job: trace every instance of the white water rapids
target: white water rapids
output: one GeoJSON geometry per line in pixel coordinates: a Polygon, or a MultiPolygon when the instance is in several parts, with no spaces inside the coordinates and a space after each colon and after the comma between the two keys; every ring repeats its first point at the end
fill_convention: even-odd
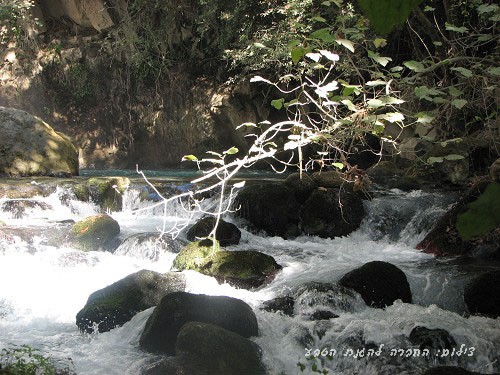
{"type": "MultiPolygon", "coordinates": [[[[187,292],[230,296],[245,300],[257,314],[260,335],[252,339],[262,348],[263,360],[272,375],[310,374],[314,365],[330,374],[419,374],[426,368],[446,364],[457,365],[472,371],[491,373],[500,372],[500,320],[469,316],[463,300],[463,286],[476,274],[495,267],[491,264],[470,263],[466,265],[451,259],[437,260],[414,249],[434,220],[442,214],[450,201],[445,194],[391,191],[366,202],[368,214],[360,229],[345,238],[327,239],[306,236],[291,240],[249,233],[235,220],[242,230],[242,242],[229,250],[257,250],[273,256],[284,268],[269,285],[254,291],[237,289],[192,271],[184,271],[188,281],[187,292]],[[306,303],[295,307],[295,318],[261,310],[262,302],[277,297],[291,294],[296,288],[309,281],[336,282],[347,272],[371,260],[383,260],[394,264],[403,270],[408,277],[413,295],[413,304],[397,303],[383,310],[366,307],[363,303],[356,303],[335,319],[312,321],[307,317],[311,307],[306,303]],[[390,356],[391,348],[409,349],[408,335],[415,326],[445,329],[453,336],[457,345],[475,349],[471,355],[424,358],[412,356],[390,356]],[[351,354],[370,344],[382,349],[379,356],[356,358],[351,354]],[[305,359],[307,350],[336,350],[333,359],[319,355],[317,359],[305,359]]],[[[70,358],[78,375],[105,375],[140,374],[141,368],[159,358],[140,350],[138,343],[141,332],[152,309],[141,312],[123,326],[101,334],[83,334],[76,328],[75,317],[91,293],[141,269],[149,269],[161,272],[169,271],[176,254],[164,254],[154,261],[149,259],[150,248],[127,249],[134,255],[118,255],[105,252],[83,252],[61,246],[47,245],[44,239],[52,231],[56,231],[62,220],[78,220],[99,212],[94,204],[60,199],[64,191],[60,190],[50,196],[33,198],[50,205],[50,209],[33,208],[17,219],[9,211],[0,211],[0,220],[13,227],[33,234],[31,241],[19,234],[12,242],[0,241],[0,349],[12,345],[28,344],[57,359],[70,358]]],[[[131,192],[125,195],[124,211],[111,214],[120,223],[122,240],[136,233],[157,231],[162,225],[162,218],[146,211],[135,215],[132,209],[145,205],[131,192]]],[[[173,209],[166,221],[172,221],[183,211],[173,209]]],[[[321,296],[306,297],[321,302],[321,296]]],[[[0,203],[8,201],[0,197],[0,203]]]]}

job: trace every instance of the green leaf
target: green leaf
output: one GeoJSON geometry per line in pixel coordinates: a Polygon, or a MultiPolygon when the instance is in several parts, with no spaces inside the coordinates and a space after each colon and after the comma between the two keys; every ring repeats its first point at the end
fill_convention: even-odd
{"type": "Polygon", "coordinates": [[[485,4],[481,4],[477,9],[478,13],[481,14],[495,12],[499,9],[499,6],[495,4],[491,4],[489,5],[485,4]]]}
{"type": "Polygon", "coordinates": [[[272,82],[260,76],[255,76],[250,79],[250,82],[264,82],[272,85],[272,82]]]}
{"type": "Polygon", "coordinates": [[[334,167],[340,170],[342,170],[344,168],[344,164],[339,162],[333,162],[335,163],[330,164],[334,167]]]}
{"type": "Polygon", "coordinates": [[[384,86],[387,85],[387,82],[380,80],[376,80],[374,81],[370,81],[366,83],[366,86],[372,87],[384,85],[384,86]]]}
{"type": "Polygon", "coordinates": [[[388,121],[392,123],[396,122],[400,122],[404,120],[404,115],[398,112],[390,112],[380,115],[376,116],[380,119],[383,119],[388,121]]]}
{"type": "Polygon", "coordinates": [[[453,86],[449,86],[451,87],[448,87],[449,94],[454,97],[456,97],[461,95],[464,93],[460,90],[459,90],[453,86]]]}
{"type": "Polygon", "coordinates": [[[372,59],[379,64],[384,67],[391,61],[392,61],[392,58],[388,57],[381,57],[379,53],[368,50],[368,56],[372,59]]]}
{"type": "Polygon", "coordinates": [[[492,67],[485,70],[490,74],[500,76],[500,67],[492,67]]]}
{"type": "Polygon", "coordinates": [[[315,62],[319,62],[321,58],[322,55],[319,53],[315,53],[309,52],[311,53],[307,53],[306,56],[315,62]]]}
{"type": "Polygon", "coordinates": [[[458,27],[447,22],[445,24],[445,29],[449,31],[461,33],[464,33],[468,31],[467,27],[463,26],[462,27],[458,27]]]}
{"type": "Polygon", "coordinates": [[[358,3],[366,17],[368,18],[374,31],[383,35],[387,34],[396,26],[404,23],[410,14],[422,0],[358,0],[358,3]]]}
{"type": "Polygon", "coordinates": [[[393,97],[387,96],[383,97],[381,97],[380,100],[385,104],[392,105],[396,105],[404,103],[405,101],[401,99],[393,97]]]}
{"type": "Polygon", "coordinates": [[[427,124],[432,123],[432,122],[435,118],[436,117],[432,114],[424,112],[420,112],[416,114],[417,118],[416,122],[418,123],[427,124]]]}
{"type": "Polygon", "coordinates": [[[421,72],[425,70],[425,67],[421,62],[417,61],[411,60],[403,63],[406,67],[413,71],[417,72],[417,73],[421,72]]]}
{"type": "Polygon", "coordinates": [[[336,54],[326,50],[320,50],[319,53],[331,61],[333,61],[334,62],[339,60],[339,55],[336,54]]]}
{"type": "Polygon", "coordinates": [[[328,28],[324,28],[317,30],[310,34],[308,38],[322,40],[323,42],[330,43],[334,41],[336,41],[335,40],[334,36],[330,33],[330,29],[328,28]]]}
{"type": "Polygon", "coordinates": [[[296,47],[293,47],[291,50],[291,54],[292,62],[295,64],[297,64],[300,60],[306,53],[306,49],[304,47],[300,46],[296,47]]]}
{"type": "Polygon", "coordinates": [[[465,158],[463,155],[455,154],[450,154],[445,156],[444,155],[444,159],[451,161],[457,160],[461,160],[465,158]]]}
{"type": "Polygon", "coordinates": [[[425,99],[431,101],[434,99],[430,96],[437,96],[442,94],[442,92],[438,90],[433,88],[429,88],[426,86],[419,86],[414,89],[414,92],[416,96],[420,99],[425,99]]]}
{"type": "Polygon", "coordinates": [[[290,141],[284,144],[284,150],[289,150],[296,149],[299,145],[299,143],[295,141],[290,141]]]}
{"type": "Polygon", "coordinates": [[[367,104],[369,108],[377,108],[381,107],[385,105],[383,101],[378,99],[371,99],[367,101],[367,104]]]}
{"type": "Polygon", "coordinates": [[[231,148],[225,151],[224,154],[231,155],[233,155],[239,152],[239,149],[235,147],[231,147],[231,148]]]}
{"type": "Polygon", "coordinates": [[[279,98],[281,99],[276,99],[271,101],[271,105],[278,110],[280,110],[283,106],[284,102],[284,98],[279,98]]]}
{"type": "Polygon", "coordinates": [[[452,105],[458,109],[462,109],[468,102],[467,100],[463,99],[455,99],[451,101],[451,105],[452,105]]]}
{"type": "Polygon", "coordinates": [[[449,70],[460,72],[459,73],[465,77],[469,78],[473,76],[473,72],[471,70],[461,67],[453,67],[449,70]]]}
{"type": "Polygon", "coordinates": [[[340,45],[344,46],[346,48],[351,52],[354,53],[355,49],[354,48],[353,42],[349,41],[351,40],[343,39],[335,39],[335,42],[340,45]]]}
{"type": "Polygon", "coordinates": [[[377,38],[375,39],[374,39],[373,43],[376,48],[382,48],[386,46],[387,44],[387,40],[383,38],[377,38]]]}
{"type": "Polygon", "coordinates": [[[258,42],[254,42],[256,43],[253,43],[253,46],[257,48],[258,48],[264,49],[269,48],[267,47],[263,44],[258,42]]]}
{"type": "Polygon", "coordinates": [[[198,158],[196,156],[192,155],[185,155],[184,157],[183,155],[182,161],[198,161],[198,158]]]}
{"type": "Polygon", "coordinates": [[[342,104],[346,105],[349,110],[355,112],[357,111],[357,109],[354,104],[353,104],[351,100],[346,99],[341,101],[342,104]]]}
{"type": "Polygon", "coordinates": [[[318,16],[314,16],[316,17],[312,17],[311,20],[319,22],[325,23],[327,22],[325,18],[318,16]]]}
{"type": "Polygon", "coordinates": [[[435,8],[429,6],[425,6],[423,10],[425,12],[430,12],[435,10],[435,8]]]}
{"type": "Polygon", "coordinates": [[[443,157],[429,157],[427,160],[427,162],[428,164],[441,163],[445,160],[444,159],[443,157]]]}

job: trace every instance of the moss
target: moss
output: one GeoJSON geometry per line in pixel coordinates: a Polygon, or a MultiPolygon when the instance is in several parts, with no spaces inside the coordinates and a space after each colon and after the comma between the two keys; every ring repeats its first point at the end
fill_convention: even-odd
{"type": "MultiPolygon", "coordinates": [[[[205,240],[196,241],[189,244],[182,249],[181,250],[175,259],[173,263],[173,267],[180,270],[184,270],[189,269],[194,270],[200,272],[210,256],[213,252],[213,244],[212,240],[208,239],[203,239],[205,240]]],[[[215,247],[216,252],[220,250],[220,246],[217,240],[215,247]]]]}
{"type": "Polygon", "coordinates": [[[108,215],[103,214],[89,217],[74,224],[70,231],[73,238],[73,243],[82,250],[91,251],[107,245],[110,241],[120,233],[120,228],[118,222],[108,215]]]}
{"type": "Polygon", "coordinates": [[[96,177],[88,179],[87,183],[92,199],[104,210],[119,211],[122,209],[122,195],[130,184],[130,180],[125,177],[117,177],[103,178],[96,177]]]}
{"type": "Polygon", "coordinates": [[[500,183],[493,182],[489,184],[481,195],[474,201],[469,204],[466,211],[457,216],[456,228],[461,238],[466,241],[476,237],[483,236],[497,227],[500,226],[500,183]]]}

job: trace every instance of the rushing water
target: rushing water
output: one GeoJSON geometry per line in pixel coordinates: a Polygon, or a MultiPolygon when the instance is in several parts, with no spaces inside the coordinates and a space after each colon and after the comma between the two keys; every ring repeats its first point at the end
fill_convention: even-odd
{"type": "MultiPolygon", "coordinates": [[[[491,264],[463,264],[452,259],[439,260],[413,249],[436,218],[443,213],[451,201],[447,194],[391,191],[375,194],[374,200],[365,202],[368,214],[360,229],[345,238],[327,239],[306,236],[291,240],[249,233],[237,219],[227,218],[242,227],[242,242],[229,250],[258,250],[273,256],[284,268],[270,284],[255,291],[239,290],[192,271],[185,271],[188,292],[214,295],[227,295],[242,299],[252,306],[258,318],[260,335],[252,339],[261,346],[264,361],[271,375],[311,373],[313,366],[328,370],[330,374],[419,374],[425,369],[436,365],[451,364],[484,373],[499,372],[500,320],[480,317],[467,317],[467,310],[462,298],[464,285],[476,274],[496,266],[491,264]],[[396,303],[384,310],[369,308],[359,299],[353,299],[334,307],[340,316],[331,320],[312,321],[309,317],[316,307],[332,308],[330,299],[318,292],[304,292],[296,299],[295,316],[291,317],[261,310],[262,302],[280,296],[292,295],[301,286],[310,281],[335,282],[349,271],[373,259],[394,263],[407,274],[413,294],[413,304],[396,303]],[[464,355],[433,356],[428,358],[416,356],[391,356],[391,349],[407,349],[413,347],[407,337],[415,326],[445,329],[453,336],[458,346],[475,349],[464,355]],[[378,355],[365,357],[360,350],[371,347],[378,349],[378,355]],[[318,358],[305,359],[308,351],[318,358]]],[[[141,269],[149,269],[161,272],[168,272],[176,254],[157,254],[151,247],[120,248],[113,254],[105,252],[84,252],[52,243],[48,239],[60,230],[66,220],[78,220],[98,212],[98,208],[92,204],[69,199],[63,189],[47,197],[37,197],[40,202],[45,203],[14,217],[10,211],[0,211],[0,219],[13,228],[19,228],[19,235],[6,239],[0,237],[0,348],[16,344],[30,344],[57,359],[71,358],[77,373],[103,375],[140,374],[140,369],[159,358],[139,350],[138,340],[152,309],[141,312],[123,326],[102,334],[81,334],[76,327],[75,317],[91,293],[141,269]]],[[[111,215],[120,223],[122,241],[136,233],[156,231],[166,222],[172,223],[185,212],[180,207],[172,205],[166,215],[157,211],[134,211],[149,204],[139,200],[137,192],[130,191],[125,194],[124,210],[111,215]]],[[[9,200],[0,198],[0,208],[3,204],[9,200]]]]}

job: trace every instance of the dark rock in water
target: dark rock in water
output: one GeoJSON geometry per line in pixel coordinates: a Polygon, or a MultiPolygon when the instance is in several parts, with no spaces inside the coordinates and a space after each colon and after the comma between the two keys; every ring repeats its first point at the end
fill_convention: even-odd
{"type": "Polygon", "coordinates": [[[22,110],[0,107],[0,151],[0,175],[15,176],[53,176],[57,177],[78,175],[78,150],[64,134],[57,132],[50,126],[39,118],[22,110]]]}
{"type": "Polygon", "coordinates": [[[199,322],[188,322],[182,326],[178,335],[175,349],[177,358],[179,362],[189,364],[193,371],[190,373],[195,374],[205,373],[216,375],[252,375],[267,374],[261,361],[261,350],[259,346],[250,340],[230,331],[215,325],[199,322]]]}
{"type": "Polygon", "coordinates": [[[459,367],[453,366],[439,366],[427,370],[421,375],[481,375],[480,373],[474,372],[469,371],[459,367]]]}
{"type": "Polygon", "coordinates": [[[334,318],[338,318],[339,316],[330,311],[326,310],[317,310],[310,316],[311,320],[328,320],[334,318]]]}
{"type": "Polygon", "coordinates": [[[309,235],[317,235],[325,238],[332,237],[346,236],[358,228],[365,214],[363,202],[360,196],[354,193],[349,193],[344,190],[337,191],[336,189],[318,189],[313,192],[302,207],[300,212],[302,230],[309,235]]]}
{"type": "MultiPolygon", "coordinates": [[[[239,244],[241,236],[241,231],[233,224],[220,219],[217,228],[215,236],[222,247],[239,244]]],[[[187,238],[190,242],[200,238],[208,237],[215,226],[216,222],[216,217],[205,217],[201,219],[188,230],[187,234],[187,238]]]]}
{"type": "Polygon", "coordinates": [[[236,287],[248,289],[258,287],[272,280],[278,271],[282,268],[271,256],[255,251],[223,251],[219,250],[217,245],[215,251],[212,246],[212,240],[205,240],[194,242],[183,248],[174,261],[173,268],[179,270],[191,269],[206,275],[214,277],[220,282],[226,282],[236,287]]]}
{"type": "Polygon", "coordinates": [[[27,210],[31,210],[35,209],[40,210],[50,210],[52,207],[48,204],[44,202],[35,200],[17,199],[13,199],[11,200],[7,200],[1,203],[0,204],[0,210],[8,212],[12,215],[12,218],[17,219],[23,218],[25,215],[27,210]]]}
{"type": "Polygon", "coordinates": [[[123,241],[113,254],[130,256],[142,259],[149,259],[153,261],[157,261],[163,253],[178,253],[180,250],[182,245],[180,241],[176,240],[169,236],[165,235],[161,235],[157,232],[148,232],[144,233],[140,233],[132,235],[123,241]]]}
{"type": "Polygon", "coordinates": [[[500,270],[487,272],[476,278],[465,287],[464,294],[464,299],[471,314],[478,314],[487,316],[492,318],[496,318],[500,317],[500,270]]]}
{"type": "Polygon", "coordinates": [[[347,288],[351,288],[360,293],[367,305],[378,308],[383,308],[389,305],[392,305],[394,301],[400,299],[406,303],[411,303],[412,297],[408,281],[404,272],[395,266],[389,263],[380,261],[374,261],[365,264],[361,267],[349,272],[340,279],[339,284],[347,288]]]}
{"type": "Polygon", "coordinates": [[[278,297],[268,301],[264,301],[262,309],[269,312],[281,312],[285,315],[292,316],[294,315],[294,303],[295,303],[293,298],[289,296],[283,297],[278,297]]]}
{"type": "Polygon", "coordinates": [[[161,274],[150,270],[141,270],[122,279],[106,287],[91,294],[84,308],[78,312],[76,319],[76,323],[80,330],[89,333],[93,332],[96,325],[98,332],[106,332],[129,321],[135,314],[146,309],[157,305],[166,294],[177,291],[183,291],[186,285],[185,278],[182,274],[174,273],[161,274]]]}
{"type": "Polygon", "coordinates": [[[473,255],[479,257],[500,258],[500,218],[498,214],[500,210],[500,183],[484,180],[475,185],[443,216],[436,222],[431,230],[423,240],[417,245],[417,249],[440,256],[473,255]]]}
{"type": "Polygon", "coordinates": [[[440,329],[430,329],[420,326],[416,326],[411,332],[409,336],[410,342],[414,345],[418,345],[420,350],[428,349],[430,351],[434,353],[438,351],[442,351],[444,349],[451,349],[457,345],[453,337],[446,330],[440,329]]]}
{"type": "Polygon", "coordinates": [[[270,235],[277,235],[285,238],[294,237],[300,234],[298,227],[299,221],[299,213],[300,205],[296,200],[292,189],[282,183],[268,183],[270,184],[245,186],[239,193],[235,201],[235,207],[241,207],[237,214],[246,219],[257,229],[266,231],[270,235]]]}
{"type": "Polygon", "coordinates": [[[142,371],[142,375],[236,375],[252,375],[267,374],[261,362],[261,349],[257,344],[239,335],[214,325],[200,322],[188,322],[182,326],[179,332],[175,349],[176,357],[167,358],[142,371]]]}
{"type": "Polygon", "coordinates": [[[303,204],[309,197],[310,195],[318,186],[317,182],[308,174],[304,173],[300,179],[300,173],[293,173],[287,177],[284,183],[293,193],[295,199],[299,204],[303,204]]]}
{"type": "Polygon", "coordinates": [[[337,284],[316,282],[310,282],[301,286],[294,292],[296,312],[302,315],[312,316],[319,311],[330,311],[334,316],[342,313],[359,311],[366,308],[366,305],[359,294],[353,290],[337,284]]]}
{"type": "Polygon", "coordinates": [[[110,216],[105,214],[99,214],[84,219],[74,224],[70,231],[69,240],[73,246],[85,251],[89,251],[102,249],[107,250],[114,250],[118,244],[115,244],[113,241],[120,232],[120,227],[117,221],[110,216]]]}
{"type": "Polygon", "coordinates": [[[182,292],[176,292],[165,295],[148,320],[140,339],[140,345],[144,350],[155,353],[175,354],[175,347],[178,334],[184,324],[191,321],[201,322],[216,325],[247,338],[258,334],[258,328],[256,316],[250,306],[238,299],[224,296],[216,296],[198,295],[182,292]]]}

